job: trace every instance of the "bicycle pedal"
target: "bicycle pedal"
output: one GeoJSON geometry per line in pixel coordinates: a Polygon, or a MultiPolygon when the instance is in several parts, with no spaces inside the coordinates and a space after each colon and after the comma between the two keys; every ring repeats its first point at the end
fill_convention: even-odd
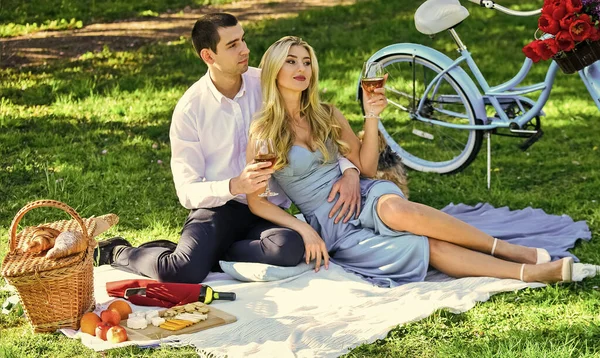
{"type": "Polygon", "coordinates": [[[532,135],[519,145],[519,148],[523,151],[525,151],[541,138],[542,138],[544,133],[542,129],[538,129],[536,133],[532,135]]]}

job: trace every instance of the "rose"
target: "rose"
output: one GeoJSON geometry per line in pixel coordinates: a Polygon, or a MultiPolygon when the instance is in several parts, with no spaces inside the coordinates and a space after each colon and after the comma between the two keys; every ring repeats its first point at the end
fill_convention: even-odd
{"type": "Polygon", "coordinates": [[[567,30],[569,29],[572,22],[577,19],[577,18],[576,14],[572,13],[565,16],[565,17],[560,20],[560,26],[563,30],[567,30]]]}
{"type": "Polygon", "coordinates": [[[554,1],[549,1],[545,0],[543,5],[541,11],[542,14],[546,14],[552,16],[553,6],[554,1]]]}
{"type": "Polygon", "coordinates": [[[567,13],[566,5],[560,0],[552,0],[554,1],[549,1],[544,4],[542,8],[542,14],[548,15],[557,21],[563,18],[567,13]]]}
{"type": "Polygon", "coordinates": [[[584,13],[585,14],[580,14],[578,18],[577,19],[587,22],[591,25],[593,25],[593,22],[590,16],[589,15],[584,13]]]}
{"type": "Polygon", "coordinates": [[[598,28],[594,27],[592,27],[592,28],[589,39],[593,41],[599,41],[600,39],[600,31],[598,28]]]}
{"type": "Polygon", "coordinates": [[[592,26],[589,21],[585,21],[584,19],[581,19],[585,16],[583,15],[576,20],[572,22],[569,28],[569,31],[574,41],[582,41],[590,37],[592,30],[592,26]]]}
{"type": "Polygon", "coordinates": [[[539,19],[538,24],[538,26],[543,32],[555,35],[560,29],[560,25],[559,21],[553,19],[550,15],[544,14],[542,14],[539,19]]]}
{"type": "Polygon", "coordinates": [[[555,1],[553,5],[552,16],[552,18],[558,21],[562,20],[561,19],[567,15],[567,9],[565,4],[560,1],[555,1]]]}
{"type": "Polygon", "coordinates": [[[557,33],[555,38],[558,46],[560,50],[565,51],[569,51],[573,49],[575,45],[575,43],[572,37],[568,31],[563,30],[557,33]]]}
{"type": "Polygon", "coordinates": [[[554,38],[544,40],[537,40],[532,42],[524,47],[523,50],[524,54],[534,62],[539,62],[541,58],[541,60],[545,60],[549,59],[556,54],[560,50],[554,38]]]}
{"type": "Polygon", "coordinates": [[[578,12],[582,10],[583,6],[582,1],[580,0],[566,0],[566,6],[567,12],[572,13],[578,12]]]}
{"type": "MultiPolygon", "coordinates": [[[[548,1],[544,1],[544,4],[541,11],[542,14],[549,14],[551,17],[556,7],[559,6],[561,1],[559,0],[550,0],[548,1]]],[[[565,9],[566,11],[566,6],[565,9]]]]}
{"type": "Polygon", "coordinates": [[[535,64],[541,60],[541,56],[534,50],[534,44],[539,40],[535,40],[537,41],[532,42],[525,46],[524,46],[522,50],[526,57],[530,58],[535,64]]]}
{"type": "Polygon", "coordinates": [[[534,50],[539,54],[542,60],[547,60],[556,54],[559,50],[558,45],[553,37],[548,39],[539,41],[538,40],[537,45],[534,46],[534,50]]]}

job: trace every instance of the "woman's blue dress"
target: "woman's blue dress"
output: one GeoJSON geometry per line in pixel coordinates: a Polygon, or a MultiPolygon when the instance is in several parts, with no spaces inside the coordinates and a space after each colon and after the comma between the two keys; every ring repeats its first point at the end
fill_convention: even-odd
{"type": "Polygon", "coordinates": [[[362,210],[358,218],[347,223],[340,222],[336,224],[328,215],[336,200],[329,203],[327,199],[333,185],[342,175],[335,154],[329,162],[323,163],[323,154],[319,151],[313,152],[303,147],[294,145],[288,153],[289,165],[274,173],[273,177],[286,194],[298,207],[307,221],[321,236],[325,242],[332,261],[348,271],[355,273],[380,286],[391,287],[406,283],[425,280],[429,261],[429,245],[426,237],[393,230],[386,226],[377,215],[376,208],[378,198],[385,194],[395,194],[405,197],[400,189],[390,181],[361,179],[362,210]]]}

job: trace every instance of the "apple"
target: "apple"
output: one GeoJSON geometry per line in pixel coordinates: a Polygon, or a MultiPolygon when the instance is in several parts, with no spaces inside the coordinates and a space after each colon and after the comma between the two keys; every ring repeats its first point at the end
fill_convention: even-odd
{"type": "Polygon", "coordinates": [[[119,325],[121,319],[121,315],[120,314],[117,310],[113,309],[108,309],[110,310],[106,310],[102,311],[100,316],[102,321],[102,322],[106,322],[109,323],[114,326],[115,325],[119,325]]]}
{"type": "Polygon", "coordinates": [[[106,334],[107,340],[108,341],[112,343],[118,343],[122,342],[127,341],[128,337],[126,331],[123,327],[119,325],[115,325],[115,326],[110,327],[106,334]]]}
{"type": "Polygon", "coordinates": [[[99,322],[96,327],[95,332],[96,337],[97,337],[105,341],[107,340],[107,331],[113,326],[111,323],[105,322],[99,322]]]}

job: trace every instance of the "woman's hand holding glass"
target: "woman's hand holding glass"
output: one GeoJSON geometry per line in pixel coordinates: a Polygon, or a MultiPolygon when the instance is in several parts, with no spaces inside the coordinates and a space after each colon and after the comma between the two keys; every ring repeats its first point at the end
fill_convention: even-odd
{"type": "Polygon", "coordinates": [[[304,229],[298,231],[300,235],[301,235],[305,245],[305,260],[308,265],[314,258],[316,261],[315,272],[318,272],[320,268],[322,258],[324,262],[325,269],[328,269],[329,263],[329,256],[326,245],[320,235],[309,225],[307,223],[304,229]]]}
{"type": "Polygon", "coordinates": [[[365,119],[372,118],[379,118],[379,114],[384,110],[387,104],[387,100],[385,96],[385,85],[388,75],[380,64],[375,62],[365,62],[361,74],[361,86],[363,90],[363,96],[366,100],[362,102],[364,103],[365,119]]]}

